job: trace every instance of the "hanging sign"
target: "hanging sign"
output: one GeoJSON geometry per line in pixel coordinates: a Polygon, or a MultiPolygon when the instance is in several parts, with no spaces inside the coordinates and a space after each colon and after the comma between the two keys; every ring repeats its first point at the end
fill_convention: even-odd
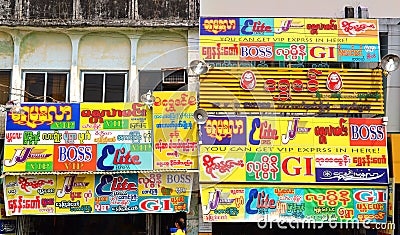
{"type": "Polygon", "coordinates": [[[379,48],[378,19],[349,19],[283,18],[239,18],[201,17],[200,22],[200,57],[206,60],[236,60],[247,61],[251,60],[264,61],[325,61],[348,62],[380,62],[379,48]]]}

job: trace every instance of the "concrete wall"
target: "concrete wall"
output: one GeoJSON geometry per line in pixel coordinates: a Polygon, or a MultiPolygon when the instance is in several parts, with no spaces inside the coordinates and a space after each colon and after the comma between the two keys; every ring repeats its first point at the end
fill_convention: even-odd
{"type": "Polygon", "coordinates": [[[78,64],[80,69],[85,70],[123,70],[128,71],[130,63],[130,43],[129,39],[126,35],[118,33],[91,33],[82,37],[80,41],[79,47],[78,64]]]}
{"type": "Polygon", "coordinates": [[[11,69],[13,65],[13,40],[10,34],[2,32],[0,32],[0,69],[11,69]]]}
{"type": "MultiPolygon", "coordinates": [[[[178,29],[170,29],[158,30],[151,34],[148,30],[137,30],[105,28],[57,29],[23,27],[19,28],[3,27],[0,31],[0,70],[12,70],[12,93],[18,93],[20,89],[24,89],[23,84],[23,71],[69,71],[70,97],[70,102],[82,102],[81,84],[83,71],[126,71],[128,75],[128,101],[139,101],[139,82],[137,74],[139,69],[152,70],[160,70],[167,67],[188,67],[188,44],[187,40],[188,30],[178,29]]],[[[13,94],[11,100],[22,100],[20,95],[13,94]]]]}
{"type": "Polygon", "coordinates": [[[155,70],[163,68],[185,67],[188,60],[188,51],[186,38],[185,38],[179,33],[159,32],[161,33],[147,33],[141,36],[138,43],[138,55],[140,55],[137,61],[138,70],[155,70]]]}
{"type": "Polygon", "coordinates": [[[64,34],[47,32],[34,32],[24,36],[20,45],[20,63],[21,69],[42,69],[47,70],[56,69],[69,70],[71,66],[71,44],[70,40],[68,36],[64,34]]]}

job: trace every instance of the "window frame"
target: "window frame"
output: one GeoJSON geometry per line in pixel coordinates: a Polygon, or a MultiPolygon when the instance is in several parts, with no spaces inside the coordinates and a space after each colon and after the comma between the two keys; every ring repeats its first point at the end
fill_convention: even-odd
{"type": "Polygon", "coordinates": [[[9,72],[9,83],[8,85],[4,84],[3,85],[9,86],[7,87],[8,89],[8,97],[7,101],[11,100],[11,99],[13,92],[13,76],[12,69],[0,69],[0,72],[9,72]]]}
{"type": "Polygon", "coordinates": [[[81,97],[80,101],[83,102],[84,102],[84,90],[85,74],[92,74],[103,75],[102,97],[102,99],[101,103],[105,103],[105,94],[106,88],[105,90],[106,78],[106,74],[124,74],[124,100],[121,102],[127,102],[128,84],[128,79],[129,71],[123,71],[117,70],[119,71],[81,71],[81,97]]]}
{"type": "MultiPolygon", "coordinates": [[[[70,98],[69,89],[70,91],[70,71],[62,70],[24,70],[23,73],[22,71],[23,75],[22,77],[23,79],[22,83],[23,91],[24,92],[21,98],[25,98],[26,86],[26,74],[32,73],[33,74],[45,74],[44,92],[43,97],[44,95],[43,101],[33,101],[36,102],[42,102],[46,103],[47,93],[47,84],[48,74],[66,74],[66,79],[65,96],[65,100],[59,102],[69,102],[70,98]]],[[[28,101],[22,101],[25,103],[31,103],[28,101]]]]}

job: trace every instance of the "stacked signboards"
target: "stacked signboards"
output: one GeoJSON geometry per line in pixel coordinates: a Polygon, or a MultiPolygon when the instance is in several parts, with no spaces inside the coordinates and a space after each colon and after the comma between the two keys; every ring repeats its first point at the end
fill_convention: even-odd
{"type": "MultiPolygon", "coordinates": [[[[387,219],[388,186],[389,182],[386,127],[381,118],[356,118],[361,114],[383,114],[382,74],[380,70],[366,69],[321,68],[317,66],[309,68],[290,68],[220,67],[211,69],[208,73],[200,76],[200,107],[211,114],[205,124],[200,125],[201,139],[199,162],[202,212],[204,222],[292,222],[385,223],[387,219]]],[[[222,60],[239,61],[255,60],[260,61],[302,61],[371,62],[379,61],[379,40],[376,20],[350,19],[327,19],[233,18],[201,18],[200,23],[200,54],[208,61],[222,60]]]]}
{"type": "Polygon", "coordinates": [[[152,109],[142,103],[71,103],[65,104],[57,103],[31,103],[22,105],[22,113],[9,113],[7,117],[4,157],[4,171],[6,175],[4,182],[5,208],[7,215],[45,214],[71,214],[82,213],[86,214],[109,213],[169,213],[189,210],[189,205],[193,175],[182,170],[197,169],[197,126],[193,122],[193,113],[197,106],[196,95],[191,92],[154,92],[155,102],[152,109]]]}

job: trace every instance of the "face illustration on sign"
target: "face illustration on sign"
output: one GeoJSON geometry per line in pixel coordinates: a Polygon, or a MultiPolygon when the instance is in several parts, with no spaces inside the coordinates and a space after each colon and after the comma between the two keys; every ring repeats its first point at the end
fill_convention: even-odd
{"type": "Polygon", "coordinates": [[[343,85],[342,79],[340,75],[336,72],[331,72],[327,78],[327,80],[326,84],[328,89],[333,92],[337,92],[340,91],[343,85]]]}
{"type": "Polygon", "coordinates": [[[243,73],[241,77],[240,84],[241,88],[245,90],[253,90],[255,88],[256,84],[256,78],[253,72],[248,70],[243,73]]]}

